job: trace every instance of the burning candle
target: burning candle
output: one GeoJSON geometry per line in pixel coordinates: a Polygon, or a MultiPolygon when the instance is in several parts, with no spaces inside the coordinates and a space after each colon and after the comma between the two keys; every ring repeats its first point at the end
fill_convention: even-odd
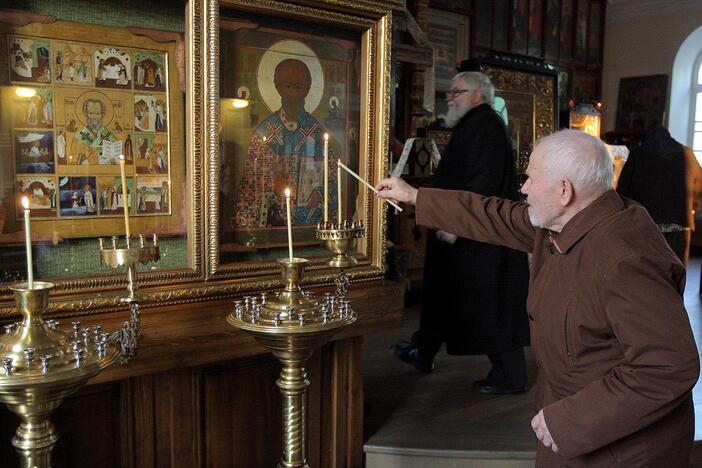
{"type": "Polygon", "coordinates": [[[125,229],[127,241],[129,245],[129,240],[131,236],[128,211],[129,207],[128,196],[128,192],[126,183],[125,166],[125,159],[124,155],[119,155],[120,163],[120,167],[122,188],[123,198],[123,208],[125,224],[125,229]]]}
{"type": "Polygon", "coordinates": [[[21,202],[24,208],[25,236],[26,246],[27,268],[28,288],[33,290],[33,271],[32,248],[31,240],[30,217],[29,200],[27,197],[23,197],[21,202]]]}
{"type": "Polygon", "coordinates": [[[324,157],[324,204],[323,211],[325,224],[328,220],[328,150],[329,136],[326,132],[324,135],[324,149],[323,153],[324,157]]]}
{"type": "Polygon", "coordinates": [[[342,177],[340,162],[340,158],[337,162],[337,194],[338,210],[337,215],[338,213],[338,223],[340,227],[343,219],[342,214],[342,190],[341,175],[342,177]]]}
{"type": "Polygon", "coordinates": [[[287,222],[288,246],[289,254],[289,259],[291,263],[293,260],[293,255],[292,232],[291,209],[291,193],[289,188],[286,188],[285,191],[286,204],[287,222]]]}

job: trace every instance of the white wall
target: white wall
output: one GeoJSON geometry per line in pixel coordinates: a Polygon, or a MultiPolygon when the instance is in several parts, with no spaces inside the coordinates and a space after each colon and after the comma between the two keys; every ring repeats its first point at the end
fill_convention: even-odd
{"type": "MultiPolygon", "coordinates": [[[[602,97],[604,108],[604,131],[613,130],[615,124],[619,82],[621,78],[659,74],[668,74],[669,89],[667,103],[670,104],[670,86],[674,60],[678,50],[687,37],[702,25],[702,0],[693,5],[689,5],[684,8],[672,8],[671,12],[661,8],[653,8],[643,16],[641,11],[624,14],[613,10],[608,16],[605,32],[605,48],[604,52],[602,97]]],[[[682,142],[687,143],[687,133],[671,126],[672,136],[682,142]]],[[[679,107],[679,102],[672,112],[689,112],[689,106],[686,110],[679,107]]],[[[671,114],[667,110],[666,122],[671,114]]],[[[673,0],[670,5],[676,5],[673,0]]]]}

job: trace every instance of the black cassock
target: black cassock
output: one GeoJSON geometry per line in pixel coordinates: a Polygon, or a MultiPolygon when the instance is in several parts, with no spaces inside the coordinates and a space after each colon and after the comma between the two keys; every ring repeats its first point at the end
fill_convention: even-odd
{"type": "MultiPolygon", "coordinates": [[[[442,342],[446,342],[448,354],[482,354],[507,352],[530,343],[526,304],[529,271],[526,253],[462,238],[451,244],[437,240],[435,230],[428,231],[420,330],[416,337],[421,354],[433,356],[442,342]]],[[[434,188],[467,190],[484,195],[519,200],[515,164],[507,131],[500,116],[486,103],[471,109],[454,128],[451,138],[435,174],[434,188]]]]}

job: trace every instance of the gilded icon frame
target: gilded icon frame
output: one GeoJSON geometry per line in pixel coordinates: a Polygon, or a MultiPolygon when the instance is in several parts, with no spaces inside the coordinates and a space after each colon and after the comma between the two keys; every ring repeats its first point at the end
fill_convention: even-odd
{"type": "MultiPolygon", "coordinates": [[[[359,35],[361,47],[360,99],[359,156],[358,168],[361,176],[370,181],[377,181],[386,173],[387,161],[385,150],[387,146],[389,121],[389,88],[390,78],[389,57],[391,42],[391,7],[402,7],[400,1],[384,2],[320,1],[299,3],[270,0],[229,0],[217,3],[229,12],[256,13],[275,16],[286,21],[300,21],[321,22],[329,27],[355,31],[359,35]]],[[[207,190],[209,201],[207,220],[207,237],[210,242],[208,247],[207,274],[208,279],[255,277],[269,275],[277,270],[276,262],[272,261],[233,263],[221,263],[220,250],[221,244],[220,223],[227,221],[220,218],[219,204],[221,160],[216,157],[222,155],[214,148],[220,148],[219,132],[207,132],[212,138],[209,142],[211,176],[207,180],[207,190]]],[[[359,266],[349,271],[351,281],[383,277],[385,268],[384,245],[386,226],[384,204],[364,190],[359,190],[356,205],[363,206],[363,221],[367,228],[365,237],[359,241],[359,266]]],[[[314,258],[309,267],[313,272],[307,276],[309,282],[330,282],[335,272],[326,268],[325,258],[314,258]]],[[[220,71],[217,63],[210,63],[207,68],[209,79],[216,84],[208,89],[218,89],[220,71]]],[[[214,109],[209,119],[212,125],[219,120],[218,109],[214,109]]],[[[219,53],[219,43],[211,52],[219,53]]],[[[210,95],[207,102],[220,97],[210,95]]],[[[217,7],[212,14],[220,14],[217,7]]]]}
{"type": "MultiPolygon", "coordinates": [[[[218,202],[220,154],[219,149],[220,106],[219,85],[219,16],[220,4],[219,0],[186,0],[185,5],[185,35],[175,52],[184,58],[185,128],[182,143],[185,149],[185,177],[181,200],[186,227],[187,267],[158,270],[145,269],[138,274],[143,306],[167,306],[228,298],[249,292],[279,287],[281,283],[275,262],[250,262],[221,265],[219,261],[220,243],[218,228],[220,219],[218,202]]],[[[360,98],[361,116],[359,135],[359,174],[373,183],[387,174],[387,150],[389,125],[391,29],[392,10],[404,10],[405,0],[231,0],[220,3],[229,8],[274,15],[281,19],[294,21],[307,19],[358,32],[362,49],[360,98]]],[[[124,308],[120,298],[126,286],[126,274],[117,271],[113,274],[57,280],[48,313],[60,317],[110,312],[124,308]]],[[[386,205],[370,193],[359,191],[362,195],[357,202],[363,209],[366,234],[359,242],[358,265],[347,272],[352,283],[383,278],[385,271],[386,205]]],[[[332,283],[338,272],[326,265],[325,258],[315,258],[310,264],[304,283],[320,285],[332,283]]],[[[0,286],[0,316],[9,317],[15,313],[9,283],[0,286]]],[[[35,14],[30,21],[51,22],[51,17],[35,14]]],[[[100,255],[96,244],[95,255],[100,255]]]]}

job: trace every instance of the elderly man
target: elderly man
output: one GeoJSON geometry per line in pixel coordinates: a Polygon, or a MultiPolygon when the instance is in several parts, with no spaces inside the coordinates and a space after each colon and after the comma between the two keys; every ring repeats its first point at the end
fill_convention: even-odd
{"type": "MultiPolygon", "coordinates": [[[[487,394],[525,393],[527,380],[523,346],[529,343],[529,327],[525,312],[529,273],[526,254],[515,250],[457,236],[449,230],[428,231],[420,326],[411,340],[396,344],[390,349],[398,358],[425,372],[432,371],[434,357],[444,341],[448,355],[486,354],[493,365],[487,377],[473,383],[474,391],[487,394]]],[[[466,190],[486,196],[497,196],[513,200],[519,199],[514,159],[509,137],[503,119],[491,108],[496,90],[487,75],[476,72],[464,72],[455,76],[447,93],[448,111],[445,124],[453,129],[450,141],[437,168],[433,186],[442,189],[466,190]]]]}
{"type": "Polygon", "coordinates": [[[530,159],[527,180],[521,190],[527,197],[527,204],[465,192],[424,189],[417,191],[399,179],[386,179],[378,183],[381,197],[416,204],[417,223],[463,236],[533,252],[529,299],[527,305],[533,345],[540,373],[536,393],[536,414],[531,423],[538,440],[537,467],[688,467],[694,431],[694,417],[691,390],[699,374],[699,359],[683,302],[685,271],[644,209],[612,191],[612,164],[601,141],[576,130],[563,130],[538,141],[530,159]]]}

